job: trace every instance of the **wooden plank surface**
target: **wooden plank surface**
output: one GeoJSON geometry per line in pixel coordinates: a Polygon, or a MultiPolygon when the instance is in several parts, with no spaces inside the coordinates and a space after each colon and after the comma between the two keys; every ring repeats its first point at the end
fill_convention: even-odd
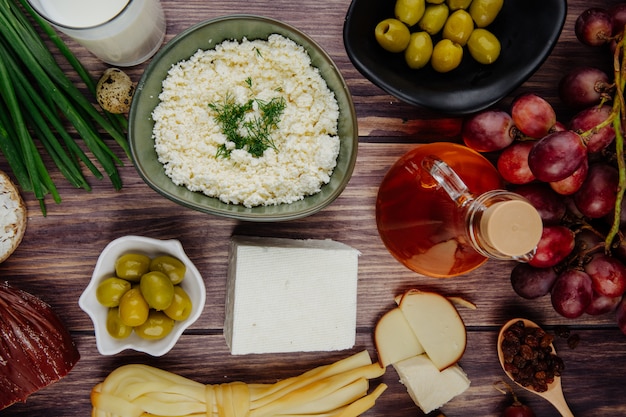
{"type": "MultiPolygon", "coordinates": [[[[393,305],[393,297],[409,288],[433,289],[447,295],[460,295],[474,302],[477,310],[460,309],[468,330],[468,347],[461,364],[472,381],[471,388],[442,409],[448,417],[499,416],[507,398],[493,388],[493,384],[505,377],[498,365],[495,344],[498,327],[511,317],[522,316],[537,320],[551,329],[562,324],[581,337],[578,345],[571,349],[563,338],[555,344],[567,367],[562,381],[566,396],[576,417],[626,415],[623,388],[626,384],[626,337],[619,332],[611,315],[567,320],[555,314],[547,298],[528,302],[515,295],[509,281],[511,263],[491,261],[471,274],[448,280],[438,280],[417,275],[396,262],[386,250],[377,233],[374,214],[377,188],[390,165],[417,143],[441,140],[459,141],[460,120],[401,103],[364,79],[347,59],[342,41],[342,24],[350,2],[343,0],[304,0],[297,2],[259,0],[241,1],[162,0],[168,22],[166,41],[193,24],[223,15],[242,13],[268,16],[296,26],[314,38],[333,57],[350,87],[358,117],[360,144],[356,170],[347,188],[333,204],[309,218],[281,223],[246,223],[207,215],[178,206],[155,193],[140,179],[128,158],[121,170],[124,188],[118,192],[106,181],[92,181],[93,191],[75,190],[55,174],[63,200],[60,206],[48,201],[48,217],[43,217],[33,196],[25,195],[29,212],[27,232],[18,250],[0,266],[0,278],[42,298],[58,312],[76,340],[82,359],[67,378],[35,394],[24,404],[16,404],[0,412],[0,416],[73,416],[90,414],[89,390],[117,366],[127,363],[149,363],[207,384],[239,380],[246,382],[270,382],[301,373],[317,365],[328,363],[365,348],[375,357],[371,331],[378,318],[393,305]],[[357,344],[351,351],[295,354],[230,356],[222,334],[225,301],[228,242],[233,234],[294,238],[333,239],[350,245],[362,252],[359,261],[357,344]],[[158,359],[131,351],[107,357],[97,353],[91,320],[78,308],[78,298],[88,282],[100,251],[113,239],[128,234],[179,240],[205,279],[208,300],[202,315],[170,353],[158,359]]],[[[563,120],[571,115],[559,102],[556,89],[560,75],[577,63],[608,63],[603,52],[579,45],[572,31],[575,18],[586,7],[617,2],[576,0],[568,2],[569,12],[562,36],[551,57],[532,78],[501,103],[505,108],[515,95],[529,90],[547,97],[563,120]]],[[[391,367],[382,379],[390,388],[366,416],[406,417],[423,415],[413,404],[391,367]]],[[[550,417],[559,415],[546,401],[518,390],[518,395],[532,406],[538,416],[550,417]]],[[[71,41],[67,42],[95,77],[107,67],[71,41]]],[[[147,63],[126,70],[136,82],[147,63]]],[[[0,159],[0,169],[9,170],[4,159],[0,159]]]]}

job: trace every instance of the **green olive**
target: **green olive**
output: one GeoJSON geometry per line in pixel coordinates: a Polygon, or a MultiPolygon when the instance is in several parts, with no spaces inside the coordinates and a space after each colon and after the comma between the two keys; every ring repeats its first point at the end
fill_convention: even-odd
{"type": "Polygon", "coordinates": [[[445,0],[426,0],[426,3],[433,4],[441,4],[445,2],[445,0]]]}
{"type": "Polygon", "coordinates": [[[140,291],[146,301],[151,308],[158,310],[163,310],[169,307],[173,300],[174,296],[174,286],[168,276],[159,271],[150,271],[142,276],[140,282],[140,291]]]}
{"type": "Polygon", "coordinates": [[[431,64],[434,70],[441,73],[445,73],[457,68],[461,61],[463,56],[463,49],[459,44],[455,43],[448,39],[442,39],[434,46],[431,60],[431,64]]]}
{"type": "Polygon", "coordinates": [[[151,310],[147,319],[144,323],[134,328],[136,334],[143,339],[154,340],[161,339],[168,335],[173,329],[175,322],[163,312],[154,310],[151,310]]]}
{"type": "Polygon", "coordinates": [[[466,10],[457,10],[451,14],[444,25],[442,33],[443,38],[448,39],[462,46],[465,45],[474,28],[474,24],[472,18],[466,10]]]}
{"type": "Polygon", "coordinates": [[[388,18],[378,23],[375,29],[375,36],[379,44],[387,51],[395,53],[403,51],[408,44],[410,36],[410,32],[407,26],[399,20],[391,18],[388,18]]]}
{"type": "Polygon", "coordinates": [[[121,322],[127,326],[134,327],[139,325],[145,322],[149,313],[149,308],[148,304],[140,292],[139,288],[132,288],[121,297],[119,308],[119,315],[121,322]]]}
{"type": "Polygon", "coordinates": [[[467,46],[471,56],[478,62],[482,64],[490,64],[496,61],[500,54],[501,48],[500,42],[494,34],[483,28],[478,28],[473,31],[468,41],[467,46]]]}
{"type": "Polygon", "coordinates": [[[100,304],[107,307],[118,307],[121,298],[131,287],[130,281],[115,277],[110,277],[102,281],[98,286],[96,290],[96,297],[100,304]]]}
{"type": "Polygon", "coordinates": [[[473,0],[446,0],[447,4],[451,11],[452,10],[466,9],[471,6],[470,5],[472,1],[473,0]]]}
{"type": "Polygon", "coordinates": [[[150,263],[149,271],[158,271],[163,273],[167,275],[170,279],[174,285],[179,284],[183,281],[186,271],[186,267],[184,263],[178,259],[174,257],[168,255],[164,255],[153,258],[150,263]]]}
{"type": "Polygon", "coordinates": [[[502,8],[504,0],[473,0],[469,8],[469,12],[475,23],[476,27],[483,28],[487,26],[493,22],[502,8]]]}
{"type": "Polygon", "coordinates": [[[425,0],[396,0],[394,12],[396,18],[410,27],[416,24],[422,17],[424,13],[425,9],[425,0]]]}
{"type": "Polygon", "coordinates": [[[110,308],[107,313],[106,326],[108,332],[110,336],[116,339],[123,339],[128,337],[133,331],[133,327],[127,325],[123,323],[120,317],[118,307],[110,308]]]}
{"type": "Polygon", "coordinates": [[[177,285],[174,288],[174,297],[172,302],[169,307],[163,310],[166,315],[174,320],[179,321],[187,319],[191,313],[193,305],[191,300],[187,292],[181,287],[177,285]]]}
{"type": "Polygon", "coordinates": [[[418,69],[427,65],[431,58],[433,50],[433,43],[430,36],[427,32],[424,31],[412,33],[409,44],[405,52],[405,59],[409,67],[413,69],[418,69]]]}
{"type": "Polygon", "coordinates": [[[133,281],[139,281],[142,275],[149,271],[150,259],[148,256],[141,254],[129,253],[121,256],[115,261],[115,269],[117,277],[133,281]]]}
{"type": "Polygon", "coordinates": [[[439,33],[442,29],[449,15],[449,10],[446,4],[431,4],[427,5],[423,16],[418,25],[422,30],[432,35],[439,33]]]}

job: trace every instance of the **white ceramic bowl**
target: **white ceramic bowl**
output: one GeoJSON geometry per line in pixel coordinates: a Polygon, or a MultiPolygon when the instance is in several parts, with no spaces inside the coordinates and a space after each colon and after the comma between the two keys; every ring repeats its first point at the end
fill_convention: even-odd
{"type": "Polygon", "coordinates": [[[178,240],[162,240],[132,235],[118,238],[109,243],[104,249],[98,259],[90,282],[79,299],[79,307],[88,314],[93,321],[98,351],[103,355],[112,355],[127,349],[143,352],[155,356],[161,356],[168,352],[175,344],[183,332],[187,328],[198,319],[204,308],[206,296],[206,291],[203,279],[198,270],[186,255],[181,244],[178,240]],[[114,267],[116,259],[122,255],[130,252],[144,254],[150,257],[161,255],[171,255],[182,261],[186,266],[186,274],[180,285],[190,296],[193,308],[191,314],[186,320],[176,323],[171,333],[163,339],[157,340],[150,340],[142,339],[133,332],[127,339],[115,339],[108,334],[106,327],[106,319],[108,308],[100,304],[96,297],[96,288],[101,281],[114,275],[114,267]]]}

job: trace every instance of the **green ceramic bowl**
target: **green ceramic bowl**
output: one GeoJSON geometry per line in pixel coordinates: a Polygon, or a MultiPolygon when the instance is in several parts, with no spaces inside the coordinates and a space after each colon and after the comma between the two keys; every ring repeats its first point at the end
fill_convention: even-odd
{"type": "Polygon", "coordinates": [[[287,24],[264,17],[248,15],[232,15],[200,23],[181,33],[166,44],[152,60],[138,83],[130,111],[128,137],[132,156],[135,166],[143,180],[153,189],[169,199],[186,207],[210,214],[250,221],[279,221],[301,218],[315,213],[327,206],[340,195],[350,179],[356,162],[358,143],[357,117],[349,90],[340,72],[326,52],[308,36],[287,24]],[[152,136],[154,122],[151,117],[152,111],[158,104],[163,81],[172,65],[191,56],[199,49],[211,49],[224,40],[263,39],[274,33],[283,35],[305,48],[311,57],[312,65],[318,68],[330,89],[334,92],[340,108],[339,124],[340,150],[336,166],[329,183],[323,186],[320,192],[293,203],[270,206],[246,207],[242,205],[227,204],[219,200],[174,184],[165,174],[162,164],[158,161],[152,136]]]}

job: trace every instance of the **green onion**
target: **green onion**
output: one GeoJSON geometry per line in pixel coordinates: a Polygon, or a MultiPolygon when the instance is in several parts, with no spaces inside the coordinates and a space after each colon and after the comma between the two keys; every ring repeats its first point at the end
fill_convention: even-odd
{"type": "Polygon", "coordinates": [[[130,152],[124,131],[127,127],[127,121],[123,115],[113,115],[106,112],[100,113],[90,100],[73,83],[60,67],[38,31],[44,32],[82,80],[91,94],[95,95],[96,83],[86,70],[50,25],[38,15],[25,0],[0,0],[0,54],[3,58],[0,63],[0,149],[23,190],[32,191],[40,203],[42,211],[46,215],[44,199],[49,192],[56,203],[60,203],[61,199],[39,152],[44,150],[62,175],[73,185],[87,190],[91,189],[82,172],[81,165],[85,165],[98,180],[103,177],[102,173],[64,127],[69,122],[117,190],[123,185],[117,167],[123,163],[101,137],[101,131],[106,132],[129,157],[130,152]],[[31,22],[36,22],[37,29],[31,22]]]}

